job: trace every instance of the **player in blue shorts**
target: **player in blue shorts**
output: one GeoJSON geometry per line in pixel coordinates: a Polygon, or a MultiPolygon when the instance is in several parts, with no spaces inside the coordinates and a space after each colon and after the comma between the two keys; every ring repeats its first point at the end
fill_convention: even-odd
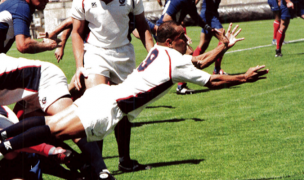
{"type": "Polygon", "coordinates": [[[294,3],[290,0],[283,0],[279,1],[273,0],[268,0],[268,3],[275,16],[274,26],[274,33],[273,37],[272,44],[276,44],[276,48],[275,53],[276,51],[275,57],[281,57],[283,56],[282,51],[282,47],[285,37],[286,32],[290,21],[293,17],[293,15],[294,3]]]}
{"type": "Polygon", "coordinates": [[[273,28],[274,28],[272,44],[275,45],[277,44],[277,33],[280,27],[281,18],[280,17],[280,8],[278,4],[277,0],[268,0],[268,3],[275,17],[275,19],[273,23],[273,28]]]}
{"type": "Polygon", "coordinates": [[[22,53],[36,53],[54,49],[58,46],[57,41],[49,39],[47,41],[39,42],[30,38],[30,32],[29,27],[32,19],[32,15],[36,9],[43,10],[48,2],[48,0],[7,0],[0,4],[0,53],[6,53],[10,48],[15,40],[18,51],[22,53]]]}
{"type": "MultiPolygon", "coordinates": [[[[221,0],[212,0],[214,1],[207,0],[203,0],[202,5],[200,16],[203,20],[213,28],[217,29],[221,31],[223,30],[223,27],[219,19],[219,15],[218,10],[221,0]]],[[[203,28],[201,32],[199,45],[198,45],[193,54],[193,56],[196,56],[201,54],[205,52],[209,45],[211,40],[212,36],[209,31],[203,28]]],[[[221,65],[222,57],[219,57],[215,62],[215,67],[213,73],[214,74],[227,74],[221,69],[221,65]]]]}
{"type": "MultiPolygon", "coordinates": [[[[219,40],[225,37],[221,37],[219,33],[209,26],[207,22],[202,19],[197,12],[196,3],[195,1],[191,0],[167,0],[162,15],[158,21],[156,23],[157,27],[158,26],[164,22],[169,21],[174,21],[178,23],[180,25],[186,16],[186,15],[190,15],[190,16],[196,23],[197,24],[204,29],[210,31],[210,36],[215,35],[219,40]]],[[[187,94],[191,94],[195,92],[194,90],[188,88],[186,83],[182,82],[179,82],[176,91],[177,94],[183,94],[181,95],[187,94]]],[[[185,27],[184,30],[185,32],[185,27]]]]}

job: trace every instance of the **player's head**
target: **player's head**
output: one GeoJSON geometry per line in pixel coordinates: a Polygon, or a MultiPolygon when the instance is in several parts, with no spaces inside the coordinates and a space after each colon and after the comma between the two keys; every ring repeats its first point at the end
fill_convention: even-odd
{"type": "Polygon", "coordinates": [[[34,7],[36,8],[34,9],[43,10],[44,10],[46,5],[49,1],[50,0],[26,0],[28,3],[34,7]]]}
{"type": "Polygon", "coordinates": [[[187,38],[186,38],[184,30],[182,26],[178,25],[174,22],[172,21],[167,21],[169,22],[165,22],[158,27],[157,34],[157,40],[158,44],[172,48],[178,51],[182,54],[185,54],[187,49],[187,38]]]}

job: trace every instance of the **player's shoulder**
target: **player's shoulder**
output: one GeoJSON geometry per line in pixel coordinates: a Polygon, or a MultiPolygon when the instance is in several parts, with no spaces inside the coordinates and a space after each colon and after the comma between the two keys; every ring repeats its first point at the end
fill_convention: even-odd
{"type": "Polygon", "coordinates": [[[29,3],[25,2],[27,1],[21,0],[6,0],[6,1],[2,3],[0,7],[0,11],[6,10],[12,13],[18,13],[16,14],[20,13],[19,14],[21,13],[30,11],[30,7],[29,3]]]}

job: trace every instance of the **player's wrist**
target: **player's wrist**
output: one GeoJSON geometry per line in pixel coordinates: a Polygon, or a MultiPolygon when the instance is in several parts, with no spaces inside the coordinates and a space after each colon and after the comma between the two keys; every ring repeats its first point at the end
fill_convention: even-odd
{"type": "Polygon", "coordinates": [[[211,31],[213,29],[207,24],[206,23],[203,29],[207,31],[211,31]]]}

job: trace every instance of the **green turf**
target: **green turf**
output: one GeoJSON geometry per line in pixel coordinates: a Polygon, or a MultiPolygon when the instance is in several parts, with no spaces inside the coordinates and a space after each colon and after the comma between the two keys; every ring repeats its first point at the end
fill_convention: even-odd
{"type": "MultiPolygon", "coordinates": [[[[304,53],[304,41],[284,45],[282,50],[283,58],[274,58],[275,46],[266,47],[252,50],[226,54],[223,60],[222,67],[226,72],[233,74],[242,73],[252,66],[265,64],[270,70],[267,79],[255,83],[242,85],[227,89],[211,91],[190,83],[189,87],[203,91],[195,95],[179,96],[175,94],[174,86],[167,95],[144,110],[133,123],[131,145],[131,157],[142,163],[153,165],[152,170],[129,173],[123,173],[117,172],[118,156],[116,142],[113,133],[105,139],[104,148],[104,155],[107,166],[117,179],[131,180],[178,179],[228,179],[253,179],[257,180],[276,179],[304,179],[304,148],[303,144],[304,116],[304,96],[302,91],[304,79],[304,65],[303,61],[304,53]]],[[[244,41],[237,44],[231,51],[270,44],[272,40],[273,20],[238,23],[243,30],[238,37],[245,37],[244,41]]],[[[71,41],[69,41],[66,48],[64,59],[59,65],[70,80],[75,70],[71,41]]],[[[285,41],[303,38],[304,22],[300,19],[292,19],[288,29],[285,41]]],[[[23,56],[32,59],[39,59],[49,61],[57,64],[53,52],[47,52],[34,55],[20,55],[14,46],[8,54],[16,57],[23,56]]],[[[133,38],[135,48],[137,65],[141,62],[147,54],[140,41],[133,38]]],[[[192,39],[194,49],[199,41],[200,27],[187,27],[187,33],[192,39]]],[[[216,47],[217,42],[214,38],[208,50],[216,47]]],[[[213,68],[213,64],[205,70],[211,74],[213,68]]],[[[44,175],[44,179],[58,179],[55,177],[44,175]]],[[[226,29],[228,24],[222,24],[226,29]]],[[[74,144],[68,142],[75,148],[74,144]]]]}

